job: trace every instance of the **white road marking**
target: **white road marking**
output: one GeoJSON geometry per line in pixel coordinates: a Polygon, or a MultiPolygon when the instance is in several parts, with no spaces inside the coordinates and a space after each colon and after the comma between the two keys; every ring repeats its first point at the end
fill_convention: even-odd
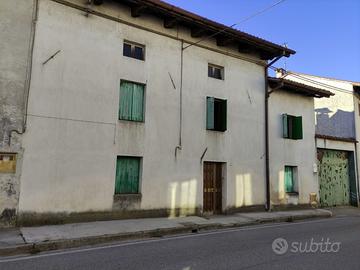
{"type": "MultiPolygon", "coordinates": [[[[81,253],[91,251],[107,249],[130,246],[141,244],[153,243],[158,242],[174,240],[189,238],[194,237],[199,237],[211,235],[222,234],[231,232],[244,231],[250,231],[260,229],[274,228],[278,227],[291,226],[305,224],[316,223],[320,223],[328,220],[320,219],[322,220],[314,220],[298,222],[290,223],[280,223],[269,225],[257,225],[250,227],[244,227],[228,229],[222,229],[218,231],[214,231],[195,234],[187,234],[183,235],[166,237],[167,238],[156,239],[142,240],[123,243],[111,245],[95,247],[80,249],[55,252],[37,255],[32,255],[24,257],[19,257],[0,260],[0,263],[12,262],[36,259],[46,257],[71,254],[81,253]]],[[[345,217],[335,217],[330,220],[337,220],[347,218],[345,217]]]]}

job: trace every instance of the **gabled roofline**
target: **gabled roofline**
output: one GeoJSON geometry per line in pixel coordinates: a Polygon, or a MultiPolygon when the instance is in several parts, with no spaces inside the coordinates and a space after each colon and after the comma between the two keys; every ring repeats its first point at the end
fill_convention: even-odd
{"type": "Polygon", "coordinates": [[[293,93],[295,93],[307,96],[318,98],[326,97],[327,98],[334,95],[332,92],[322,89],[299,83],[294,81],[281,78],[268,77],[269,86],[272,88],[275,88],[287,91],[293,93]]]}

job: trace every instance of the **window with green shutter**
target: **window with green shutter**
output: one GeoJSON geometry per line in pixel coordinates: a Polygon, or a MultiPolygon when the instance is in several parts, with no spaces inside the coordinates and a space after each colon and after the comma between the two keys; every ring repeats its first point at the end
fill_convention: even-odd
{"type": "Polygon", "coordinates": [[[118,156],[117,159],[116,171],[115,190],[115,194],[134,194],[139,193],[140,166],[141,158],[137,157],[118,156]]]}
{"type": "Polygon", "coordinates": [[[284,175],[285,192],[288,193],[297,193],[297,182],[296,175],[297,167],[293,166],[285,166],[284,175]]]}
{"type": "Polygon", "coordinates": [[[302,116],[294,116],[286,114],[282,114],[283,126],[283,138],[293,139],[296,140],[303,139],[302,119],[302,116]]]}
{"type": "Polygon", "coordinates": [[[125,81],[121,81],[120,86],[119,115],[119,119],[122,120],[134,121],[143,122],[144,120],[144,90],[145,86],[142,84],[131,82],[125,81]]]}
{"type": "Polygon", "coordinates": [[[222,131],[226,131],[227,129],[227,101],[222,99],[218,99],[213,97],[207,97],[206,106],[207,106],[206,119],[206,128],[209,130],[222,131]]]}

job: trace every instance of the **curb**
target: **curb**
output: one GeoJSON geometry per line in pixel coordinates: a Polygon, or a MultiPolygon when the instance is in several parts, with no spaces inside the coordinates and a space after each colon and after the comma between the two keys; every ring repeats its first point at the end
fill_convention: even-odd
{"type": "Polygon", "coordinates": [[[92,236],[80,238],[61,240],[20,245],[12,247],[4,248],[0,249],[0,256],[8,256],[24,254],[35,254],[40,252],[79,247],[83,246],[107,243],[119,241],[145,239],[161,237],[169,235],[188,233],[197,233],[201,231],[206,231],[249,226],[268,223],[285,222],[291,222],[301,220],[317,218],[328,218],[332,217],[332,213],[328,211],[322,213],[299,215],[294,215],[282,216],[274,218],[256,219],[245,222],[223,224],[217,223],[197,225],[198,224],[190,225],[185,225],[178,227],[159,229],[127,233],[112,234],[97,236],[92,236]]]}

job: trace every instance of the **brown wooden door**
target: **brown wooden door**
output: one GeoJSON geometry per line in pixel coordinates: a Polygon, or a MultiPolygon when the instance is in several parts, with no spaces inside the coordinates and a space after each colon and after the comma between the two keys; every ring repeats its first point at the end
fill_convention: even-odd
{"type": "Polygon", "coordinates": [[[221,213],[222,209],[222,163],[214,162],[204,162],[204,169],[203,175],[204,179],[203,190],[203,212],[209,214],[214,214],[221,213]]]}

